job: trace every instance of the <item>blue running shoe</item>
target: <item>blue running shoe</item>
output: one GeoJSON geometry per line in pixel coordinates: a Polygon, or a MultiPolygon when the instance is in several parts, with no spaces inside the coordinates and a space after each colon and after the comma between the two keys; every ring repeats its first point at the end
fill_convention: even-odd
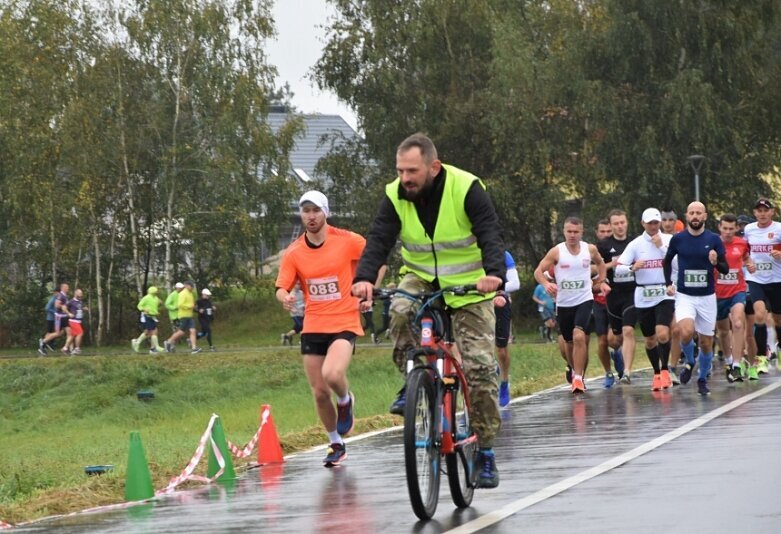
{"type": "Polygon", "coordinates": [[[480,449],[476,456],[476,466],[479,471],[476,482],[476,488],[496,488],[499,483],[499,476],[495,461],[495,456],[492,449],[480,449]]]}
{"type": "Polygon", "coordinates": [[[346,452],[346,448],[344,443],[332,443],[327,450],[327,454],[323,461],[325,467],[332,467],[337,465],[347,457],[346,452]]]}
{"type": "Polygon", "coordinates": [[[699,379],[697,382],[698,388],[698,393],[701,395],[705,396],[710,394],[710,391],[707,385],[707,380],[703,379],[699,379]]]}
{"type": "Polygon", "coordinates": [[[337,401],[337,412],[338,416],[337,421],[337,431],[341,436],[345,436],[351,432],[354,424],[353,410],[354,402],[354,396],[352,392],[348,392],[349,398],[347,403],[341,406],[337,401]]]}
{"type": "Polygon", "coordinates": [[[685,385],[690,381],[692,374],[692,365],[685,363],[680,373],[679,377],[681,384],[685,385]]]}
{"type": "Polygon", "coordinates": [[[615,371],[619,378],[623,377],[625,369],[625,364],[623,355],[621,347],[620,347],[611,353],[611,357],[615,371]]]}
{"type": "Polygon", "coordinates": [[[604,383],[604,388],[611,388],[615,383],[615,378],[612,372],[608,372],[605,376],[604,383]]]}
{"type": "Polygon", "coordinates": [[[510,400],[510,396],[509,383],[508,381],[501,381],[499,389],[499,407],[505,407],[509,404],[510,400]]]}
{"type": "Polygon", "coordinates": [[[392,414],[399,415],[403,415],[406,401],[406,385],[397,393],[397,397],[391,405],[389,411],[392,414]]]}

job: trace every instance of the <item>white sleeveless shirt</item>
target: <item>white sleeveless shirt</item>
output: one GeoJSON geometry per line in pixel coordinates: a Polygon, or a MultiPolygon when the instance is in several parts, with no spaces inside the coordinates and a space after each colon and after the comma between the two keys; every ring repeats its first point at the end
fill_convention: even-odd
{"type": "Polygon", "coordinates": [[[558,307],[573,307],[593,299],[591,276],[591,256],[588,243],[581,241],[579,254],[574,255],[569,252],[565,243],[558,244],[559,260],[554,269],[557,290],[556,301],[558,307]]]}

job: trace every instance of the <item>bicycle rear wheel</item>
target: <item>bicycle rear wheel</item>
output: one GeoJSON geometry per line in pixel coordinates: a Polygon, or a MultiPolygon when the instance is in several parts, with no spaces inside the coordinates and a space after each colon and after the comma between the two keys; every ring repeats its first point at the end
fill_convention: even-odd
{"type": "Polygon", "coordinates": [[[450,490],[452,499],[455,505],[460,508],[470,507],[473,497],[474,491],[474,476],[476,472],[474,462],[477,446],[476,440],[458,445],[459,443],[472,436],[472,432],[462,384],[458,384],[457,388],[450,392],[450,427],[456,447],[453,453],[445,455],[450,490]]]}
{"type": "Polygon", "coordinates": [[[434,515],[438,503],[440,480],[440,455],[435,421],[436,397],[434,384],[430,370],[419,368],[411,371],[407,378],[404,423],[404,448],[407,483],[410,499],[414,512],[419,519],[428,520],[434,515]]]}

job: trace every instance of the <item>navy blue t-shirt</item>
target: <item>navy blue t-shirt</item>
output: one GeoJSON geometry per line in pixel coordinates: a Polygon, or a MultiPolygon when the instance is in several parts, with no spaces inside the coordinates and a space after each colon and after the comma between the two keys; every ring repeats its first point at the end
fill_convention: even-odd
{"type": "Polygon", "coordinates": [[[717,234],[705,229],[702,234],[695,236],[688,231],[683,231],[674,235],[671,239],[665,259],[665,264],[669,265],[674,256],[678,256],[678,274],[676,282],[676,291],[693,296],[701,296],[713,294],[715,290],[715,281],[714,266],[709,259],[710,250],[715,250],[720,258],[725,258],[725,249],[721,239],[717,234]]]}

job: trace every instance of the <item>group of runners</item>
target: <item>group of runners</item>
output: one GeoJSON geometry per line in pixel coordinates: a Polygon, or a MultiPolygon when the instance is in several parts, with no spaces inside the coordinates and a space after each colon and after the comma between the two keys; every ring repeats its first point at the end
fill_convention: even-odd
{"type": "MultiPolygon", "coordinates": [[[[709,215],[701,202],[693,202],[687,207],[684,226],[673,211],[648,208],[641,214],[642,234],[633,239],[627,235],[628,221],[625,211],[614,209],[596,226],[597,245],[583,242],[584,227],[581,219],[570,217],[564,223],[565,241],[548,251],[534,272],[539,286],[534,299],[542,307],[541,290],[555,301],[562,356],[567,363],[566,377],[574,394],[585,392],[583,377],[588,363],[588,341],[591,331],[597,333],[599,360],[605,371],[604,387],[612,387],[616,381],[630,385],[635,353],[635,326],[640,327],[647,356],[653,369],[652,390],[657,391],[688,383],[697,369],[697,392],[707,396],[714,357],[714,336],[718,333],[728,383],[759,379],[760,375],[768,372],[768,362],[775,354],[775,339],[779,338],[776,326],[781,318],[781,223],[774,222],[774,206],[768,198],[759,198],[753,208],[754,218],[726,213],[718,219],[718,234],[704,228],[709,215]]],[[[548,307],[542,320],[553,321],[548,307]]]]}
{"type": "MultiPolygon", "coordinates": [[[[176,283],[174,288],[168,295],[164,304],[158,295],[159,291],[157,287],[151,286],[147,289],[147,293],[137,304],[142,332],[138,337],[131,340],[131,346],[134,352],[138,353],[143,342],[148,339],[151,354],[165,351],[174,353],[177,340],[188,336],[188,346],[193,354],[201,352],[196,340],[205,337],[211,351],[215,350],[212,340],[212,324],[216,307],[211,300],[211,292],[207,287],[202,290],[200,299],[195,300],[193,296],[194,282],[176,283]],[[164,347],[160,347],[158,339],[158,327],[160,312],[163,305],[167,309],[173,333],[164,343],[164,347]],[[194,319],[196,313],[199,320],[200,331],[196,331],[194,319]]],[[[53,293],[45,307],[47,326],[47,331],[38,341],[38,352],[42,357],[55,350],[52,345],[57,338],[65,336],[65,343],[60,350],[65,355],[81,355],[81,347],[84,331],[83,324],[84,314],[89,308],[83,304],[83,291],[77,288],[74,292],[73,297],[69,297],[69,283],[62,283],[53,293]]]]}
{"type": "Polygon", "coordinates": [[[66,355],[77,355],[81,353],[81,345],[84,332],[82,322],[84,318],[84,312],[88,310],[83,301],[83,292],[78,287],[74,292],[73,297],[69,297],[70,285],[62,282],[58,288],[54,290],[45,307],[47,327],[46,333],[38,341],[38,353],[42,356],[47,355],[49,351],[54,351],[52,344],[58,337],[65,336],[65,342],[60,351],[66,355]]]}

